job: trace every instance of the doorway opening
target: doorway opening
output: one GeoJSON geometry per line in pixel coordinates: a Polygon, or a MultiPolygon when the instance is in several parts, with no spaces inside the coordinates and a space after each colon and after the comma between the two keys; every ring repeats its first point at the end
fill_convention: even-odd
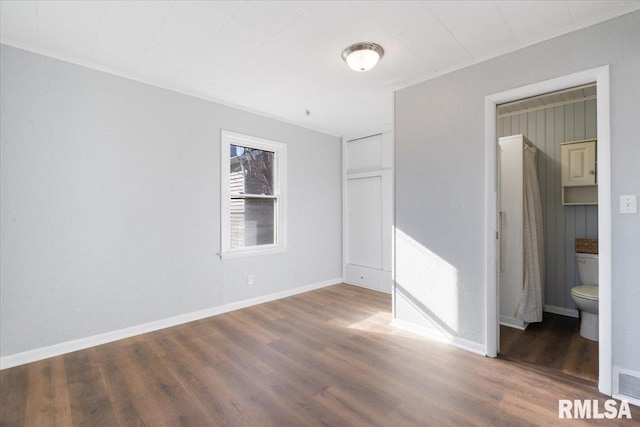
{"type": "MultiPolygon", "coordinates": [[[[585,99],[591,96],[597,97],[596,105],[590,105],[596,112],[595,135],[598,165],[596,194],[600,203],[591,208],[590,221],[596,226],[599,250],[598,259],[599,271],[597,275],[599,284],[597,330],[599,334],[598,352],[598,388],[602,393],[612,395],[611,330],[611,216],[609,110],[609,68],[605,66],[488,96],[485,103],[486,132],[485,137],[486,197],[486,291],[486,331],[487,356],[496,357],[501,350],[499,265],[500,255],[498,200],[499,180],[498,138],[506,131],[513,134],[516,119],[502,120],[502,129],[499,120],[499,105],[515,106],[518,100],[530,100],[534,97],[560,91],[569,94],[568,89],[581,87],[585,99]],[[582,86],[595,84],[595,95],[586,95],[582,86]]],[[[560,310],[571,298],[571,289],[576,283],[565,284],[576,273],[574,259],[565,254],[570,250],[564,236],[562,250],[563,268],[556,268],[556,277],[564,276],[565,286],[553,296],[558,299],[543,301],[550,307],[548,316],[551,320],[554,315],[565,316],[572,312],[560,310]],[[562,301],[562,306],[554,306],[554,301],[562,301]]],[[[529,128],[529,113],[539,114],[527,110],[526,133],[536,133],[536,139],[540,130],[538,122],[534,130],[529,128]]],[[[574,131],[573,139],[564,142],[575,142],[575,121],[565,127],[574,131]]],[[[587,216],[586,209],[572,207],[582,215],[587,216]]],[[[531,352],[537,351],[544,357],[544,350],[528,347],[531,352]]],[[[552,211],[547,213],[547,226],[553,215],[552,211]]],[[[518,133],[524,120],[518,117],[518,133]]],[[[536,107],[534,102],[526,105],[531,109],[536,107]]],[[[503,111],[503,117],[507,115],[510,111],[503,111]]],[[[564,195],[558,187],[557,194],[564,195]]],[[[595,133],[592,126],[588,131],[595,133]]],[[[546,150],[546,132],[545,128],[545,146],[546,150]]],[[[554,249],[557,257],[558,248],[554,249]]],[[[549,253],[544,259],[549,260],[549,253]]],[[[583,134],[579,130],[578,137],[583,134]]],[[[562,217],[564,212],[558,211],[562,217]]]]}
{"type": "Polygon", "coordinates": [[[590,84],[498,105],[498,187],[499,267],[498,277],[500,321],[499,354],[501,358],[555,370],[596,384],[598,379],[598,363],[597,322],[589,323],[589,318],[597,318],[597,253],[598,223],[596,158],[597,136],[597,108],[596,85],[590,84]],[[582,289],[593,291],[594,297],[584,302],[578,295],[582,289]],[[587,314],[582,308],[595,312],[587,314]]]}

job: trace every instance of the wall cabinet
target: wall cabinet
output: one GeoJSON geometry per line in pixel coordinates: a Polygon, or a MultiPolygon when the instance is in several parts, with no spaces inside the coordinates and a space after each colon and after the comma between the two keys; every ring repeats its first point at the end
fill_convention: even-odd
{"type": "Polygon", "coordinates": [[[597,143],[595,139],[582,141],[568,142],[561,144],[561,171],[562,203],[566,205],[598,204],[597,193],[597,143]]]}

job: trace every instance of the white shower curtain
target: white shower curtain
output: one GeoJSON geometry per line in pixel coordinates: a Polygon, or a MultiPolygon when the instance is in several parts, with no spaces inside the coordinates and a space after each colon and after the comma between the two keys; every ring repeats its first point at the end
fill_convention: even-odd
{"type": "Polygon", "coordinates": [[[544,251],[543,240],[542,207],[536,164],[537,148],[524,144],[524,233],[523,237],[524,245],[524,278],[523,293],[516,314],[517,318],[529,323],[542,322],[543,304],[544,251]]]}

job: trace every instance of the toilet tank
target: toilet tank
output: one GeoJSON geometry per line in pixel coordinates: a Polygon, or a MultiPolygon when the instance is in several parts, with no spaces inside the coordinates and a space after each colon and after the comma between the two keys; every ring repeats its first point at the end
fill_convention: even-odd
{"type": "Polygon", "coordinates": [[[598,269],[598,254],[576,253],[576,259],[579,281],[580,279],[580,285],[593,285],[597,286],[599,284],[598,269]]]}

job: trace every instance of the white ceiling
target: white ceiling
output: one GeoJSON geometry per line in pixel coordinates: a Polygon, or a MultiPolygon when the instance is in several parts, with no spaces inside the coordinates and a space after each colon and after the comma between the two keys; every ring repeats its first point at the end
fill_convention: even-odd
{"type": "Polygon", "coordinates": [[[142,1],[2,1],[0,5],[0,40],[4,43],[259,113],[336,135],[348,135],[391,123],[393,90],[549,38],[639,9],[640,1],[142,1]],[[381,44],[387,52],[377,67],[366,73],[352,72],[340,58],[341,51],[351,43],[367,41],[381,44]]]}
{"type": "Polygon", "coordinates": [[[502,117],[510,115],[520,114],[525,111],[533,111],[547,108],[551,106],[561,105],[593,99],[596,99],[597,95],[596,84],[589,84],[578,87],[571,88],[560,91],[545,94],[504,104],[498,106],[498,116],[502,117]]]}

